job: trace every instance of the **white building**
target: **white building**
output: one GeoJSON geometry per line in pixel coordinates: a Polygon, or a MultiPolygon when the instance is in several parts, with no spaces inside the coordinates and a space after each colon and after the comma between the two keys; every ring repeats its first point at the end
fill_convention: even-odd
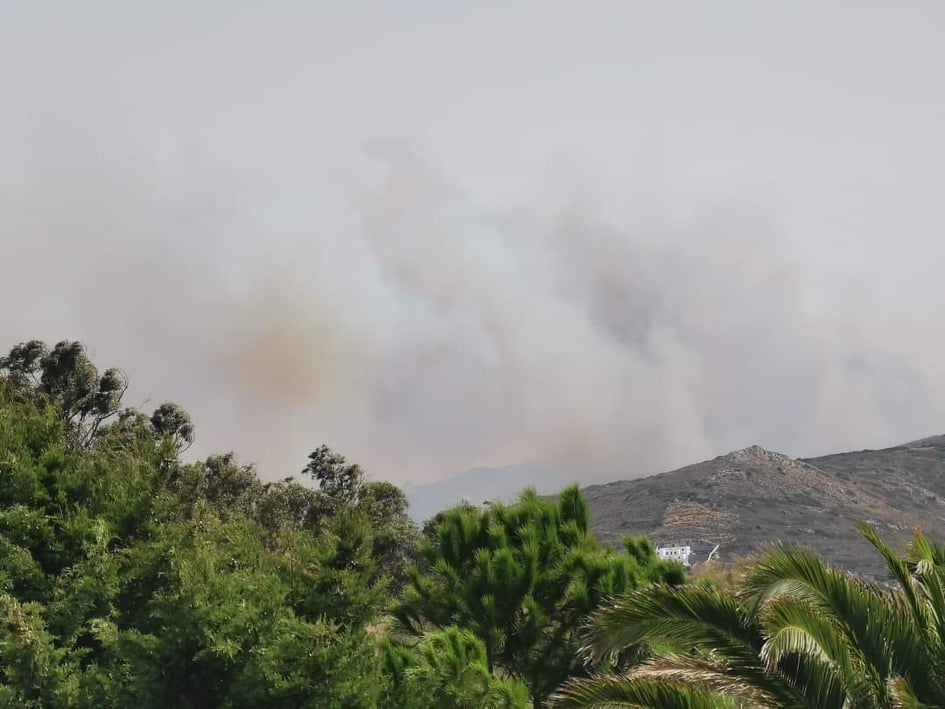
{"type": "Polygon", "coordinates": [[[692,553],[691,545],[679,546],[656,547],[656,553],[658,557],[663,560],[675,561],[680,563],[686,567],[690,566],[689,558],[692,553]]]}

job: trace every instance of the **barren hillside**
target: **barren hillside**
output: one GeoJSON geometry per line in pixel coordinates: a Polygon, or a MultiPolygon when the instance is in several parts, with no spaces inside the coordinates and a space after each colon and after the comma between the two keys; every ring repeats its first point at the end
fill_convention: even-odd
{"type": "Polygon", "coordinates": [[[933,535],[945,539],[945,437],[932,437],[894,448],[844,453],[809,459],[795,459],[755,446],[659,475],[586,488],[595,531],[604,541],[613,541],[627,534],[647,533],[658,542],[686,541],[720,543],[723,558],[754,551],[777,541],[804,544],[835,562],[860,573],[877,573],[882,567],[869,546],[856,532],[859,521],[873,522],[885,537],[898,544],[904,543],[918,525],[933,535]]]}

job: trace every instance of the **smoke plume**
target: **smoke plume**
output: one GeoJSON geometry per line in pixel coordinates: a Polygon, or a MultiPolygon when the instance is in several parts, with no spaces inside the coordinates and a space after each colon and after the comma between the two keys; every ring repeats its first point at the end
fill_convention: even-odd
{"type": "Polygon", "coordinates": [[[740,195],[707,207],[627,193],[623,221],[607,220],[579,201],[563,205],[524,199],[510,211],[482,207],[406,146],[387,142],[367,147],[357,177],[338,178],[338,193],[327,197],[314,187],[285,194],[220,159],[178,152],[170,157],[100,125],[51,122],[5,139],[0,198],[0,346],[35,337],[85,340],[100,366],[122,365],[133,379],[130,403],[152,408],[166,398],[180,402],[196,419],[199,454],[233,448],[271,479],[297,472],[309,451],[325,441],[380,476],[418,482],[477,465],[537,459],[564,463],[587,480],[656,472],[755,442],[793,454],[896,442],[938,430],[945,419],[945,386],[927,322],[882,316],[867,293],[824,294],[812,286],[805,262],[781,246],[785,231],[776,212],[740,195]]]}

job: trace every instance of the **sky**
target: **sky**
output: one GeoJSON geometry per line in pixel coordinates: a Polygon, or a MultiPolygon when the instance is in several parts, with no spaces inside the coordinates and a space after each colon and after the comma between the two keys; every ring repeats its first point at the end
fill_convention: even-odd
{"type": "Polygon", "coordinates": [[[269,479],[298,473],[309,451],[325,442],[379,477],[413,485],[477,467],[536,460],[560,462],[588,481],[654,473],[756,443],[794,456],[886,445],[945,431],[945,308],[942,186],[945,182],[945,5],[932,2],[478,2],[60,2],[0,2],[0,350],[27,339],[82,339],[102,368],[118,364],[133,380],[128,403],[148,409],[173,399],[190,411],[198,430],[194,456],[232,449],[269,479]]]}

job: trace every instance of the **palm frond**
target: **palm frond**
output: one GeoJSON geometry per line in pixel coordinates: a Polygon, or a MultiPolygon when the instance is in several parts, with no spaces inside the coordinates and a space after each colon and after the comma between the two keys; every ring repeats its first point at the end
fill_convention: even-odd
{"type": "Polygon", "coordinates": [[[928,634],[927,641],[936,645],[935,652],[942,654],[945,650],[945,568],[939,563],[940,549],[929,541],[920,531],[916,531],[908,552],[907,560],[912,570],[912,575],[928,607],[936,632],[928,634]]]}
{"type": "Polygon", "coordinates": [[[754,596],[756,608],[773,598],[789,597],[801,600],[818,608],[836,623],[838,630],[846,636],[846,644],[862,653],[867,671],[873,672],[877,687],[881,687],[893,670],[896,657],[928,673],[932,670],[923,643],[902,595],[884,590],[876,584],[859,579],[830,567],[812,553],[802,549],[782,547],[767,552],[746,580],[746,591],[754,596]]]}
{"type": "Polygon", "coordinates": [[[773,674],[761,675],[757,673],[745,672],[745,668],[730,665],[713,656],[702,656],[667,654],[648,660],[626,674],[629,681],[660,681],[679,682],[699,685],[711,691],[746,703],[750,706],[802,707],[807,706],[780,676],[773,674]]]}
{"type": "Polygon", "coordinates": [[[586,627],[585,642],[581,650],[583,656],[592,663],[614,658],[627,647],[645,642],[680,642],[718,652],[723,655],[744,658],[756,656],[764,641],[759,629],[754,625],[737,601],[713,588],[701,586],[685,586],[679,587],[657,586],[638,591],[605,603],[590,618],[586,627]]]}
{"type": "MultiPolygon", "coordinates": [[[[761,653],[770,670],[775,671],[784,660],[792,656],[802,656],[801,664],[809,671],[818,666],[817,674],[823,677],[816,682],[822,687],[821,691],[832,695],[835,685],[852,693],[858,693],[864,661],[857,649],[849,646],[835,621],[821,612],[819,608],[803,600],[790,597],[782,597],[768,601],[761,609],[762,621],[767,639],[761,653]]],[[[794,677],[795,684],[804,682],[803,677],[794,677]]]]}
{"type": "Polygon", "coordinates": [[[712,657],[717,670],[724,663],[726,673],[789,706],[797,699],[791,687],[769,672],[760,656],[765,639],[754,618],[749,617],[738,601],[714,588],[702,586],[667,587],[659,586],[636,592],[610,602],[593,614],[589,621],[583,655],[591,663],[616,659],[621,651],[639,644],[668,643],[685,651],[693,650],[705,657],[712,657]]]}
{"type": "Polygon", "coordinates": [[[932,705],[921,702],[917,697],[913,689],[906,679],[899,676],[890,678],[887,684],[892,707],[896,709],[935,709],[938,705],[932,705]]]}
{"type": "Polygon", "coordinates": [[[945,707],[945,547],[933,545],[918,531],[906,558],[901,558],[868,526],[860,529],[884,560],[899,586],[892,590],[832,567],[807,550],[783,546],[765,552],[744,581],[739,593],[731,596],[709,586],[653,587],[607,602],[587,620],[582,655],[588,663],[608,661],[614,664],[627,649],[644,648],[657,652],[624,674],[571,681],[558,691],[555,707],[645,707],[762,706],[816,709],[871,709],[875,707],[945,707]]]}
{"type": "Polygon", "coordinates": [[[873,527],[863,522],[859,527],[860,532],[880,554],[886,562],[888,568],[898,583],[912,613],[915,626],[924,633],[930,624],[931,620],[928,607],[924,602],[907,562],[894,552],[890,546],[881,539],[873,527]]]}
{"type": "Polygon", "coordinates": [[[735,709],[740,705],[735,699],[714,693],[706,688],[686,681],[637,679],[632,681],[620,676],[597,676],[586,679],[573,680],[564,685],[558,693],[552,697],[550,705],[554,709],[735,709]]]}
{"type": "Polygon", "coordinates": [[[777,664],[777,674],[791,685],[808,709],[849,709],[853,707],[872,708],[878,706],[876,695],[870,683],[865,683],[855,680],[850,687],[845,686],[832,666],[815,655],[800,653],[782,654],[777,664]]]}

